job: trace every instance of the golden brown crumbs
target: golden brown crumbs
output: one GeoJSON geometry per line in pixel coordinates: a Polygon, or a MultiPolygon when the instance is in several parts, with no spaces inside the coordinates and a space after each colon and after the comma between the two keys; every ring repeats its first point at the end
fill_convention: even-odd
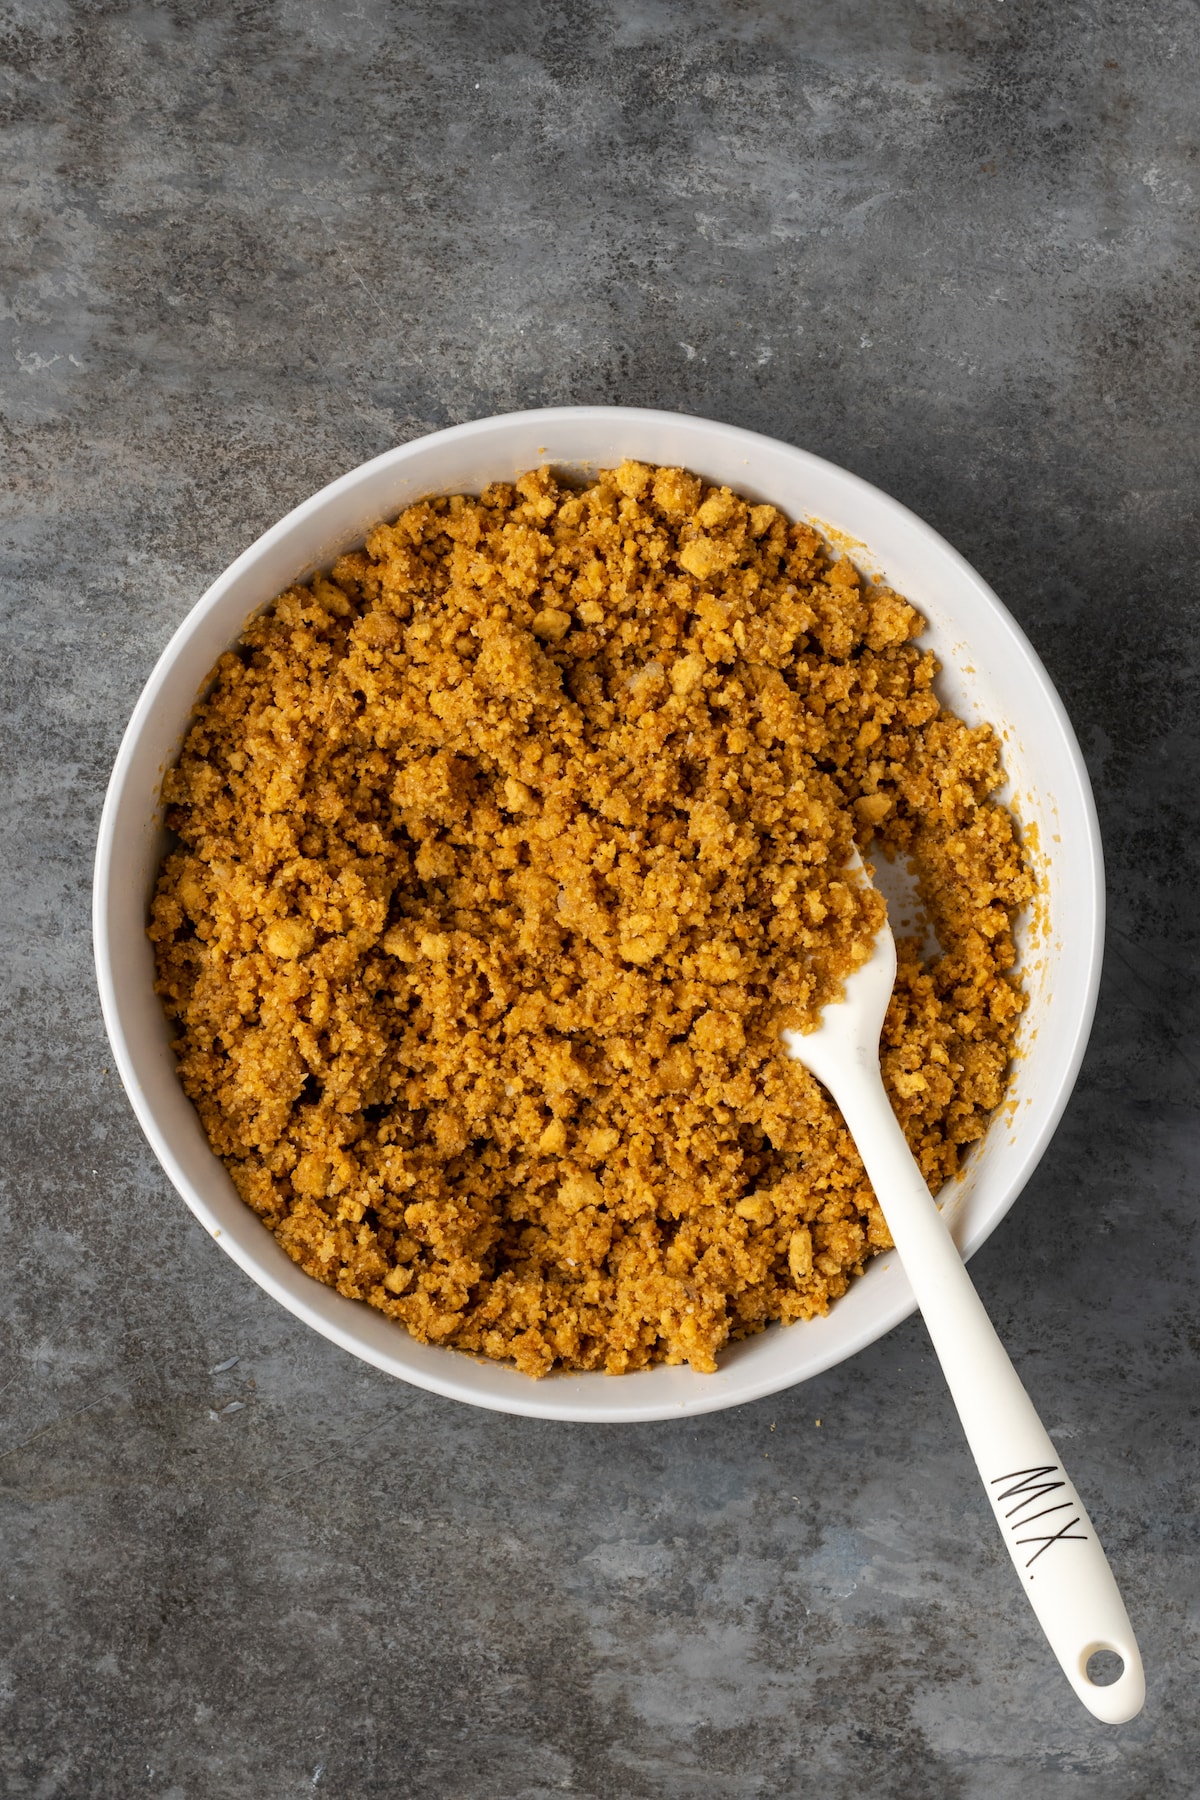
{"type": "Polygon", "coordinates": [[[224,658],[165,788],[177,840],[158,881],[151,931],[184,1086],[242,1195],[304,1270],[403,1323],[416,1338],[512,1360],[532,1376],[557,1366],[622,1373],[660,1360],[710,1371],[730,1338],[823,1312],[890,1237],[839,1114],[818,1084],[780,1050],[781,1027],[810,1024],[874,935],[879,899],[839,878],[853,840],[911,858],[942,950],[926,962],[906,943],[885,1031],[884,1076],[910,1145],[936,1191],[1001,1099],[1022,994],[1014,978],[1013,918],[1032,890],[1010,813],[993,798],[1000,779],[997,740],[940,707],[914,609],[831,552],[814,530],[683,471],[626,462],[579,493],[540,468],[513,484],[415,505],[324,574],[283,594],[224,658]]]}

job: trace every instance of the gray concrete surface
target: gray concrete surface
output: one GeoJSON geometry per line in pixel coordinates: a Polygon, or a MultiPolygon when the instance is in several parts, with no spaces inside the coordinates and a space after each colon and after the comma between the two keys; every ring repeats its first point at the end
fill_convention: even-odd
{"type": "Polygon", "coordinates": [[[752,1800],[778,1796],[958,1800],[1175,1800],[1200,1788],[1197,1629],[1197,668],[1197,11],[1187,0],[850,4],[361,3],[24,0],[3,10],[3,778],[0,1248],[0,1791],[13,1798],[397,1796],[419,1800],[752,1800]],[[1096,1031],[1068,1117],[1017,1210],[973,1265],[982,1291],[1090,1499],[1142,1634],[1151,1699],[1130,1727],[1100,1728],[1073,1701],[1014,1590],[918,1323],[802,1390],[701,1423],[605,1430],[486,1417],[393,1384],[302,1329],[205,1240],[144,1145],[111,1069],[92,978],[87,904],[96,816],[121,730],[161,644],[211,578],[263,528],[337,472],[428,428],[530,403],[628,401],[715,415],[789,439],[862,473],[926,516],[980,568],[1024,624],[1063,692],[1093,770],[1109,860],[1111,931],[1096,1031]]]}

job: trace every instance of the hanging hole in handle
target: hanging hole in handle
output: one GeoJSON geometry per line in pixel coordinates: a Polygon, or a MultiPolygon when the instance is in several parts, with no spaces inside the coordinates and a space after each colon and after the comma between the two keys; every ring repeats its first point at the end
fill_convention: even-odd
{"type": "Polygon", "coordinates": [[[1101,1647],[1092,1652],[1085,1665],[1085,1676],[1093,1686],[1104,1687],[1115,1684],[1124,1673],[1125,1664],[1118,1652],[1108,1647],[1101,1647]]]}

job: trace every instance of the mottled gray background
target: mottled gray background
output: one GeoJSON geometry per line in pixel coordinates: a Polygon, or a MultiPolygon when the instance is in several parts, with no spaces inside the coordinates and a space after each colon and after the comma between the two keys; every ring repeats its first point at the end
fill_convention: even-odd
{"type": "Polygon", "coordinates": [[[0,1787],[15,1798],[407,1796],[415,1800],[757,1800],[768,1795],[948,1800],[1172,1800],[1200,1786],[1197,1630],[1197,684],[1197,102],[1200,19],[1191,0],[854,4],[384,4],[25,1],[3,14],[3,589],[3,1149],[0,1267],[0,1787]],[[1064,695],[1093,770],[1109,860],[1111,927],[1097,1026],[1074,1102],[1033,1183],[973,1271],[1095,1513],[1141,1634],[1151,1693],[1144,1715],[1122,1730],[1094,1724],[1070,1695],[1016,1592],[919,1323],[785,1397],[698,1422],[604,1430],[485,1416],[392,1383],[304,1330],[209,1243],[157,1169],[114,1079],[94,991],[87,908],[96,817],[121,729],[162,644],[207,583],[265,527],[330,478],[404,438],[494,411],[573,400],[641,403],[720,417],[792,440],[858,472],[921,512],[979,567],[1024,624],[1064,695]]]}

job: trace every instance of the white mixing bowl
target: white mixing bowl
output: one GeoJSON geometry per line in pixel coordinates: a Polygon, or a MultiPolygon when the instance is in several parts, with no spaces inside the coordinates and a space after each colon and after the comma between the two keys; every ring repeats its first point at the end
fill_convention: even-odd
{"type": "Polygon", "coordinates": [[[745,1403],[808,1378],[862,1349],[913,1311],[912,1293],[894,1254],[878,1258],[824,1319],[776,1327],[726,1350],[714,1375],[663,1366],[630,1375],[557,1374],[536,1383],[510,1367],[416,1342],[395,1322],[303,1274],[238,1196],[178,1081],[146,932],[149,900],[164,844],[160,786],[182,742],[205,677],[251,618],[285,588],[362,543],[370,527],[423,497],[480,489],[545,461],[583,475],[630,458],[686,468],[818,525],[919,608],[929,622],[926,640],[944,665],[938,691],[968,721],[990,721],[1003,735],[1009,789],[1038,860],[1044,890],[1020,934],[1028,998],[1008,1100],[944,1197],[945,1212],[965,1255],[977,1248],[1004,1217],[1045,1150],[1075,1082],[1094,1010],[1103,937],[1103,873],[1099,834],[1085,766],[1064,709],[1031,645],[989,588],[959,555],[912,513],[860,479],[802,450],[714,421],[632,408],[579,407],[495,417],[441,431],[384,454],[331,484],[270,529],[217,580],[180,625],[146,684],[116,758],[101,821],[94,885],[94,937],[101,1000],[116,1062],[141,1126],[175,1187],[225,1251],[286,1308],[334,1342],[390,1374],[448,1397],[507,1412],[571,1420],[622,1422],[693,1414],[745,1403]]]}

